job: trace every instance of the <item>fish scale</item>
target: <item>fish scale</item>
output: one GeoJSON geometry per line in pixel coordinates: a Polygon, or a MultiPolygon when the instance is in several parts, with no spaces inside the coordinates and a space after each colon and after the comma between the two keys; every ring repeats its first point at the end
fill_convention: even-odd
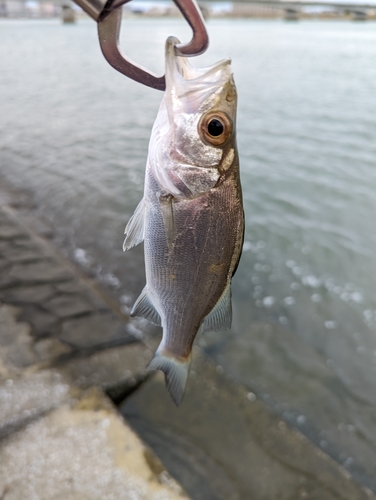
{"type": "MultiPolygon", "coordinates": [[[[163,225],[163,217],[157,204],[147,217],[145,230],[146,234],[153,234],[145,243],[145,260],[147,264],[147,278],[150,294],[163,310],[162,323],[166,332],[165,348],[177,355],[185,357],[189,354],[193,340],[200,325],[218,301],[228,282],[239,230],[237,223],[240,203],[231,206],[237,194],[233,182],[227,182],[197,199],[177,202],[173,204],[176,238],[173,250],[169,251],[164,232],[159,230],[163,225]],[[183,345],[189,346],[189,351],[183,353],[183,345]],[[183,323],[181,328],[176,327],[179,322],[183,323]],[[203,209],[199,207],[204,204],[207,208],[203,209]],[[219,218],[217,212],[224,214],[219,218]],[[201,297],[208,297],[204,302],[201,297]]],[[[158,187],[154,179],[151,179],[151,201],[158,198],[152,194],[158,187]]]]}

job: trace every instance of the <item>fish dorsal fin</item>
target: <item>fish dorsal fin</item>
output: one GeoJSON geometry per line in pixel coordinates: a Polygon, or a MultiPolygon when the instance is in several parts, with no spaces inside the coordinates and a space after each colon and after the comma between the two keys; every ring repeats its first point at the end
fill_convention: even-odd
{"type": "Polygon", "coordinates": [[[188,375],[191,362],[191,355],[185,360],[181,360],[176,358],[169,353],[160,348],[159,347],[153,358],[147,366],[148,370],[162,370],[165,375],[165,380],[166,386],[176,406],[179,406],[182,400],[187,382],[188,375]]]}
{"type": "Polygon", "coordinates": [[[155,308],[148,295],[147,291],[147,287],[145,286],[142,292],[136,301],[131,311],[131,317],[137,316],[139,317],[143,317],[146,319],[159,326],[161,326],[161,319],[159,314],[155,308]]]}
{"type": "Polygon", "coordinates": [[[224,329],[230,329],[232,321],[231,289],[231,280],[229,282],[220,298],[215,306],[211,312],[205,318],[203,323],[200,328],[200,332],[203,333],[210,331],[218,331],[224,329]]]}
{"type": "Polygon", "coordinates": [[[123,251],[127,250],[137,245],[143,241],[144,237],[144,200],[142,199],[139,203],[134,213],[128,223],[125,229],[125,239],[123,245],[123,251]]]}

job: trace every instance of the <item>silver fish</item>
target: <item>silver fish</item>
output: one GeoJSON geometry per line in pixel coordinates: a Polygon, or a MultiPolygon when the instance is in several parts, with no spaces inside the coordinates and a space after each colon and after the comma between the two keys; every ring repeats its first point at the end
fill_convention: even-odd
{"type": "Polygon", "coordinates": [[[166,90],[151,134],[146,172],[144,196],[125,229],[124,251],[144,241],[146,285],[131,312],[131,316],[141,316],[163,327],[163,338],[148,368],[165,372],[166,385],[176,405],[180,404],[185,390],[191,359],[192,344],[198,331],[216,331],[230,328],[232,319],[231,300],[231,280],[239,261],[243,242],[244,220],[235,131],[237,96],[229,59],[220,62],[209,68],[201,69],[193,68],[186,58],[176,56],[174,49],[177,39],[171,36],[166,43],[166,90]]]}

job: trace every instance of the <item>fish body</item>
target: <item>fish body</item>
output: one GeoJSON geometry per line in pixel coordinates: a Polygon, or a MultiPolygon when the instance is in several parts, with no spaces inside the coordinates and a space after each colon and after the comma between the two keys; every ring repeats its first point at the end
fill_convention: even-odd
{"type": "Polygon", "coordinates": [[[151,135],[146,172],[144,196],[127,226],[124,248],[127,249],[144,240],[146,286],[134,306],[131,315],[142,316],[163,327],[163,337],[155,355],[149,365],[149,369],[160,369],[165,372],[167,386],[174,401],[178,406],[183,396],[189,370],[193,342],[198,331],[228,329],[231,325],[231,280],[240,258],[243,240],[244,222],[238,155],[236,147],[235,126],[237,97],[229,60],[222,61],[210,68],[202,69],[193,68],[184,57],[176,57],[174,49],[177,39],[169,37],[166,47],[166,91],[151,135]]]}

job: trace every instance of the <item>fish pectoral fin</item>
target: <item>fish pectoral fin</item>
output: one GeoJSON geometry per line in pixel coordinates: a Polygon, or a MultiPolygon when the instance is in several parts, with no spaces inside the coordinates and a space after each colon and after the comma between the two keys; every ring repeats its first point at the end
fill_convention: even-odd
{"type": "Polygon", "coordinates": [[[123,245],[123,251],[127,250],[141,243],[144,239],[144,218],[145,214],[144,205],[144,198],[139,203],[134,213],[128,223],[125,229],[125,239],[123,245]]]}
{"type": "Polygon", "coordinates": [[[223,293],[211,312],[207,315],[202,324],[199,331],[203,333],[210,331],[217,331],[231,328],[232,318],[231,291],[231,282],[230,280],[223,293]]]}
{"type": "Polygon", "coordinates": [[[138,298],[135,303],[131,311],[131,317],[137,316],[142,317],[146,319],[159,326],[161,326],[161,320],[160,316],[149,297],[147,291],[147,287],[146,285],[138,298]]]}
{"type": "Polygon", "coordinates": [[[182,400],[187,382],[188,375],[191,362],[191,355],[185,361],[181,361],[159,347],[153,358],[150,362],[147,367],[148,370],[160,370],[164,372],[166,386],[176,406],[179,406],[182,400]]]}
{"type": "Polygon", "coordinates": [[[173,246],[175,235],[173,205],[173,199],[172,195],[168,194],[166,195],[160,195],[159,199],[160,201],[160,205],[166,237],[167,244],[170,252],[173,246]]]}

